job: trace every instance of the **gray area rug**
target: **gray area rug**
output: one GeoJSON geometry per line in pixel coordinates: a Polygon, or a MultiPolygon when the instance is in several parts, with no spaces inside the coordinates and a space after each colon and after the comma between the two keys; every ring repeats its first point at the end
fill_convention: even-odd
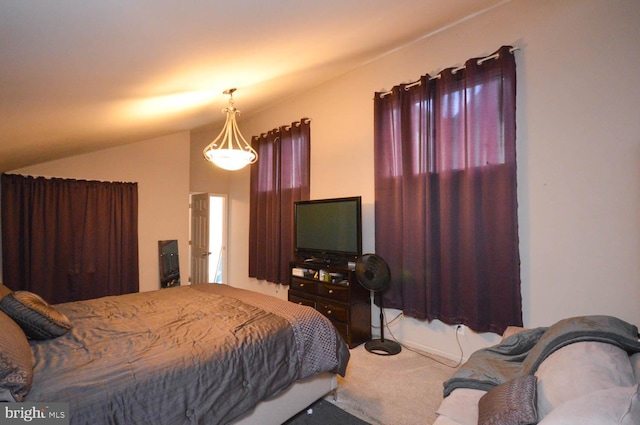
{"type": "Polygon", "coordinates": [[[425,425],[432,424],[436,418],[436,411],[442,400],[443,384],[457,369],[457,362],[427,353],[418,353],[405,348],[396,356],[381,356],[367,352],[362,345],[350,350],[351,358],[344,378],[339,378],[336,400],[331,394],[324,399],[334,404],[338,407],[372,425],[405,425],[418,424],[425,425]]]}

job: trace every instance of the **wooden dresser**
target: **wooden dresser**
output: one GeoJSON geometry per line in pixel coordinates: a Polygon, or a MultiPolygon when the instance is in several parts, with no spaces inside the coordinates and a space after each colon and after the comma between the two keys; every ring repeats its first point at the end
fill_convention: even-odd
{"type": "Polygon", "coordinates": [[[350,348],[354,347],[371,339],[371,306],[370,291],[361,286],[355,278],[355,272],[345,267],[329,266],[322,264],[295,261],[290,263],[290,288],[288,294],[289,301],[312,307],[330,319],[350,348]]]}

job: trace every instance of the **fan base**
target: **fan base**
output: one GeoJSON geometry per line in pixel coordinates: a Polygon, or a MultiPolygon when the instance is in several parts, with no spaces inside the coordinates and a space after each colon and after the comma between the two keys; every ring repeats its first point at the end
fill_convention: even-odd
{"type": "Polygon", "coordinates": [[[395,355],[401,352],[401,346],[397,342],[390,340],[375,339],[369,341],[365,343],[365,349],[370,352],[374,354],[381,355],[395,355]]]}

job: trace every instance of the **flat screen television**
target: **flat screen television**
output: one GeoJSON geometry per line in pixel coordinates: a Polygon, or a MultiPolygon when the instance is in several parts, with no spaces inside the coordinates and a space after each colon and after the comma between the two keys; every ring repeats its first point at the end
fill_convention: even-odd
{"type": "Polygon", "coordinates": [[[354,260],[362,254],[361,197],[354,197],[299,201],[294,204],[295,219],[294,224],[294,245],[296,258],[329,264],[334,263],[346,263],[354,260]]]}

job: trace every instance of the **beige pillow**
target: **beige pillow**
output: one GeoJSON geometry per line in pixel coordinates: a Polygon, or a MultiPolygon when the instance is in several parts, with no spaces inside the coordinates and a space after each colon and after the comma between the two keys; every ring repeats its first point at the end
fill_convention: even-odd
{"type": "Polygon", "coordinates": [[[478,425],[525,425],[536,424],[538,418],[536,406],[536,377],[532,375],[525,375],[504,383],[488,391],[480,400],[478,406],[478,425]]]}
{"type": "Polygon", "coordinates": [[[635,383],[635,378],[629,358],[626,351],[614,345],[600,342],[588,341],[568,345],[553,353],[543,361],[535,374],[538,378],[537,390],[538,394],[538,412],[541,419],[562,403],[585,395],[592,392],[613,387],[632,387],[635,383]]]}
{"type": "Polygon", "coordinates": [[[502,337],[502,341],[503,341],[507,338],[513,335],[523,331],[529,330],[530,329],[516,326],[508,326],[503,333],[502,337]]]}
{"type": "Polygon", "coordinates": [[[558,406],[541,421],[538,425],[573,425],[577,424],[584,425],[640,425],[640,395],[637,385],[632,387],[615,387],[590,393],[582,397],[570,400],[558,406]]]}
{"type": "Polygon", "coordinates": [[[635,376],[636,380],[636,384],[640,384],[640,352],[634,354],[630,356],[630,360],[635,376]]]}
{"type": "Polygon", "coordinates": [[[40,340],[52,339],[66,334],[72,327],[70,321],[63,313],[59,312],[38,295],[27,291],[16,291],[0,299],[0,309],[13,319],[22,329],[29,338],[40,340]]]}
{"type": "Polygon", "coordinates": [[[12,293],[12,290],[5,286],[4,284],[0,283],[0,300],[10,293],[12,293]]]}
{"type": "Polygon", "coordinates": [[[15,401],[21,401],[28,392],[31,387],[33,375],[33,358],[31,350],[25,334],[17,324],[8,316],[0,310],[0,392],[6,393],[8,391],[15,401]]]}

